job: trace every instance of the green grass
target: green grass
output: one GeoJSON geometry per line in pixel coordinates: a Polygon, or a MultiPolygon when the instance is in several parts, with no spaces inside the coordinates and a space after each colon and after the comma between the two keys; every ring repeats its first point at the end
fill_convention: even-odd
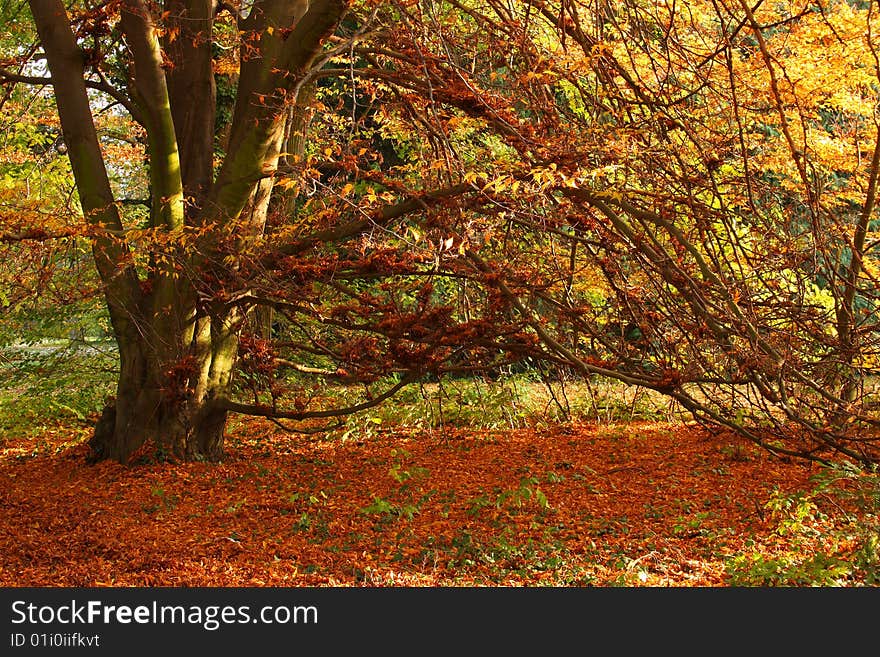
{"type": "MultiPolygon", "coordinates": [[[[461,428],[497,430],[549,425],[571,422],[603,422],[612,423],[645,420],[674,420],[683,416],[680,410],[670,404],[669,400],[654,392],[604,380],[577,380],[545,382],[530,374],[517,374],[491,381],[475,377],[414,385],[404,389],[393,400],[360,415],[348,419],[344,428],[332,433],[333,437],[345,440],[351,437],[368,438],[384,428],[393,427],[421,431],[461,428]]],[[[339,400],[340,405],[353,402],[348,393],[360,391],[341,388],[329,388],[328,393],[339,400]]]]}
{"type": "MultiPolygon", "coordinates": [[[[612,381],[578,379],[546,381],[535,371],[488,380],[479,377],[443,379],[439,382],[415,384],[404,389],[392,400],[367,412],[347,418],[343,427],[327,435],[332,439],[364,438],[391,426],[416,431],[450,428],[511,429],[577,421],[617,422],[670,419],[681,414],[666,399],[655,393],[612,381]]],[[[55,340],[22,347],[7,347],[0,352],[0,437],[29,435],[54,422],[90,422],[114,390],[117,366],[115,350],[110,346],[84,348],[82,342],[55,340]]],[[[344,406],[361,401],[362,387],[329,386],[322,389],[330,404],[344,406]]],[[[311,380],[291,380],[290,384],[314,384],[311,380]]]]}

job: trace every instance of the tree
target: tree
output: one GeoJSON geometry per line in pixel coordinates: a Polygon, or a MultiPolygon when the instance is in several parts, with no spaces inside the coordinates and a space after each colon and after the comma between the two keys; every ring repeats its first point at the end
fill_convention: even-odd
{"type": "Polygon", "coordinates": [[[244,59],[226,160],[213,180],[215,90],[212,53],[214,8],[210,2],[168,3],[161,29],[156,10],[139,1],[107,4],[70,18],[61,2],[41,0],[29,3],[47,62],[66,144],[84,216],[92,230],[93,250],[120,355],[119,385],[114,403],[107,408],[94,439],[97,454],[124,460],[149,437],[179,454],[216,456],[221,448],[226,410],[220,403],[226,396],[236,355],[239,308],[218,311],[200,298],[199,281],[181,267],[201,271],[201,279],[224,266],[217,254],[232,241],[245,239],[247,231],[259,231],[266,216],[258,186],[267,166],[277,161],[283,122],[279,109],[285,107],[347,7],[344,2],[297,3],[258,3],[242,25],[244,59]],[[147,264],[137,263],[115,200],[94,122],[89,85],[108,93],[125,106],[145,131],[151,198],[148,228],[158,233],[147,264]],[[110,87],[101,66],[105,47],[123,50],[128,94],[110,87]]]}
{"type": "MultiPolygon", "coordinates": [[[[876,423],[864,375],[873,369],[877,343],[874,227],[880,155],[871,89],[880,78],[874,5],[840,2],[781,8],[722,1],[679,4],[471,0],[374,2],[264,0],[246,6],[170,0],[160,7],[138,0],[122,0],[68,11],[56,0],[28,1],[52,79],[24,65],[38,49],[19,46],[0,76],[7,82],[51,83],[83,214],[120,356],[119,386],[92,439],[96,455],[125,461],[148,439],[182,457],[218,457],[228,412],[254,413],[317,431],[333,418],[378,404],[409,383],[455,371],[477,372],[528,358],[589,376],[600,375],[661,391],[713,426],[725,426],[778,453],[824,460],[831,451],[852,460],[877,460],[876,423]],[[148,218],[132,211],[110,179],[114,165],[95,127],[99,97],[131,118],[149,174],[148,218]],[[323,406],[319,378],[361,385],[364,395],[343,408],[323,406]]],[[[5,241],[53,237],[53,230],[7,231],[5,241]]]]}
{"type": "MultiPolygon", "coordinates": [[[[384,256],[381,249],[354,258],[334,252],[331,262],[303,255],[316,245],[339,243],[426,206],[433,201],[406,192],[400,202],[377,205],[365,219],[345,220],[331,203],[322,201],[301,212],[308,235],[287,235],[287,244],[270,252],[253,248],[265,238],[272,190],[294,184],[297,166],[319,184],[322,173],[305,169],[301,153],[315,71],[335,53],[351,47],[376,21],[368,5],[351,14],[340,45],[326,44],[348,9],[348,2],[324,0],[309,3],[271,0],[240,9],[203,2],[169,2],[161,8],[136,0],[68,10],[56,0],[37,0],[29,4],[51,77],[4,70],[5,81],[52,85],[85,224],[80,231],[89,238],[121,361],[116,398],[106,407],[91,443],[96,457],[126,461],[148,439],[176,456],[215,458],[222,452],[223,432],[229,410],[296,420],[331,417],[375,405],[432,366],[425,349],[400,348],[417,329],[423,336],[448,329],[448,312],[426,310],[427,286],[421,291],[421,311],[400,314],[404,324],[388,321],[395,310],[360,291],[335,283],[331,286],[367,311],[349,307],[319,321],[336,328],[340,347],[323,342],[306,327],[295,350],[349,364],[329,370],[286,361],[300,371],[367,383],[394,372],[398,380],[380,395],[367,388],[365,401],[344,409],[306,410],[308,399],[296,398],[293,411],[275,408],[276,389],[269,385],[272,402],[268,405],[257,393],[251,405],[231,399],[235,363],[252,364],[250,382],[278,364],[259,361],[264,349],[257,330],[241,338],[258,305],[296,315],[299,303],[327,304],[299,288],[329,281],[334,270],[350,268],[367,278],[412,270],[411,264],[384,256]],[[131,216],[111,185],[107,151],[95,128],[96,93],[122,107],[134,122],[132,132],[141,133],[149,176],[149,217],[131,216]],[[236,44],[234,107],[221,144],[215,142],[217,49],[226,37],[236,44]],[[375,337],[349,341],[350,330],[386,334],[400,347],[380,358],[375,337]],[[360,326],[345,312],[378,315],[385,326],[360,326]],[[299,154],[281,150],[299,141],[299,154]],[[276,287],[278,277],[297,290],[276,287]],[[215,171],[217,147],[225,154],[215,171]],[[434,331],[416,324],[437,322],[434,331]],[[334,224],[320,226],[333,213],[334,224]],[[250,350],[239,358],[242,344],[250,350]]],[[[7,232],[4,241],[45,239],[56,235],[43,229],[7,232]]],[[[438,192],[436,199],[449,198],[471,188],[457,185],[438,192]]],[[[339,169],[357,164],[351,160],[327,164],[339,169]]],[[[25,62],[37,49],[33,47],[15,61],[25,62]]],[[[371,188],[366,197],[378,201],[371,188]]]]}
{"type": "Polygon", "coordinates": [[[835,2],[782,7],[721,2],[658,6],[635,0],[594,11],[574,2],[559,8],[536,2],[528,4],[548,21],[556,17],[559,40],[532,41],[543,52],[532,79],[535,101],[540,90],[555,89],[556,98],[529,107],[553,141],[541,139],[550,156],[540,178],[552,211],[519,207],[521,220],[556,232],[561,252],[570,254],[569,266],[534,267],[524,278],[548,283],[527,293],[525,284],[508,294],[525,315],[534,311],[522,299],[541,296],[540,316],[556,313],[558,330],[536,318],[530,325],[555,357],[583,371],[600,373],[665,392],[712,426],[725,426],[778,453],[821,459],[834,452],[849,460],[871,462],[877,459],[877,423],[871,378],[876,366],[876,245],[868,237],[876,226],[876,191],[880,160],[875,92],[878,76],[876,9],[866,3],[835,2]],[[599,268],[603,303],[574,293],[579,271],[594,277],[599,268]],[[608,308],[616,325],[635,329],[609,336],[608,308]],[[581,348],[577,335],[591,340],[581,348]]]}

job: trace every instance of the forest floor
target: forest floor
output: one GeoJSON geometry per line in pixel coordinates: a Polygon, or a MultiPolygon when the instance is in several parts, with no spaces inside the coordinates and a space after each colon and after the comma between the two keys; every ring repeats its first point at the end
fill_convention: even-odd
{"type": "Polygon", "coordinates": [[[130,468],[109,462],[85,465],[87,428],[55,427],[30,437],[0,439],[0,586],[632,586],[877,585],[877,481],[771,456],[725,434],[712,435],[696,425],[679,422],[636,422],[621,424],[569,424],[499,431],[468,429],[420,433],[384,429],[336,440],[290,436],[265,423],[249,420],[233,427],[223,463],[162,463],[148,460],[130,468]],[[873,491],[874,507],[865,507],[865,490],[873,491]]]}

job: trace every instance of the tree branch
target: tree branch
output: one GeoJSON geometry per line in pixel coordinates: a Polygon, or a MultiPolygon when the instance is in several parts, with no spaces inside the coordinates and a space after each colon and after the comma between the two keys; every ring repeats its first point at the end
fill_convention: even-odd
{"type": "Polygon", "coordinates": [[[0,233],[0,242],[5,243],[10,243],[26,241],[39,241],[39,242],[70,237],[77,235],[77,231],[71,229],[51,232],[37,228],[32,228],[16,232],[0,233]]]}
{"type": "Polygon", "coordinates": [[[392,397],[405,386],[417,380],[418,376],[415,372],[409,371],[403,376],[399,382],[377,397],[357,405],[341,408],[316,411],[282,411],[263,405],[239,403],[228,399],[219,399],[215,401],[215,406],[225,410],[246,415],[278,419],[290,419],[300,421],[308,419],[324,419],[354,414],[376,406],[392,397]]]}
{"type": "Polygon", "coordinates": [[[131,84],[133,95],[145,118],[150,155],[150,173],[153,201],[151,212],[154,225],[163,225],[171,230],[181,228],[184,222],[184,200],[179,157],[167,86],[162,65],[162,55],[158,38],[148,9],[141,0],[125,0],[120,16],[120,22],[134,60],[134,71],[131,84]]]}
{"type": "MultiPolygon", "coordinates": [[[[131,101],[131,100],[120,91],[105,81],[99,81],[84,79],[85,86],[90,89],[100,91],[111,97],[126,109],[135,121],[142,123],[142,114],[131,101]]],[[[0,67],[0,83],[18,83],[39,86],[43,85],[54,86],[55,80],[50,76],[32,76],[14,73],[0,67]]]]}
{"type": "Polygon", "coordinates": [[[60,0],[28,0],[52,76],[56,103],[65,141],[85,219],[90,225],[99,229],[93,241],[93,252],[97,271],[107,287],[105,292],[112,322],[117,333],[126,333],[135,330],[131,322],[130,305],[138,305],[141,293],[136,272],[124,263],[129,261],[127,247],[103,231],[121,231],[123,226],[113,195],[93,119],[86,86],[84,64],[81,51],[76,42],[65,7],[60,0]]]}

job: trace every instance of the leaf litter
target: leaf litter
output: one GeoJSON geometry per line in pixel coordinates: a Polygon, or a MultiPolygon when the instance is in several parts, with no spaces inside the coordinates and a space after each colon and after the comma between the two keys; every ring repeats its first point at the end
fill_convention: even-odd
{"type": "MultiPolygon", "coordinates": [[[[60,430],[0,444],[0,509],[0,584],[7,586],[653,586],[732,586],[728,564],[739,556],[821,548],[821,529],[811,544],[783,533],[771,502],[809,489],[819,466],[776,458],[728,434],[712,435],[694,424],[678,423],[583,424],[500,431],[454,429],[417,435],[385,430],[351,441],[293,438],[262,421],[249,420],[232,431],[222,463],[167,463],[149,457],[129,468],[115,463],[85,464],[85,433],[60,430]]],[[[826,523],[847,512],[835,502],[822,517],[826,523]]],[[[858,549],[837,541],[835,550],[858,549]]]]}

